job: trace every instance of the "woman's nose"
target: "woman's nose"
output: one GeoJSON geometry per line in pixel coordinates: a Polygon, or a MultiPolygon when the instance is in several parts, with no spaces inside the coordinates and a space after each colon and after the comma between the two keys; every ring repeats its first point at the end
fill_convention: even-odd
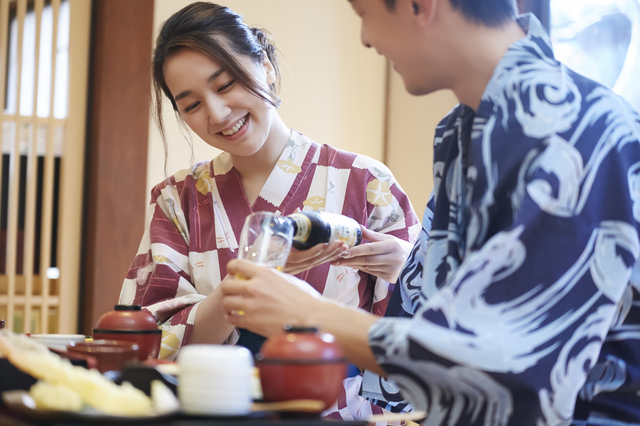
{"type": "Polygon", "coordinates": [[[216,96],[210,96],[207,100],[208,117],[210,124],[219,124],[224,122],[231,111],[224,100],[216,96]]]}

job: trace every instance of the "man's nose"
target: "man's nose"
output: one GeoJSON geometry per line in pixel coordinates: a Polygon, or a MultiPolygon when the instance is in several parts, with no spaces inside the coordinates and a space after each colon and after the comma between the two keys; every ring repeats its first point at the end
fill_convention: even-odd
{"type": "Polygon", "coordinates": [[[367,38],[364,29],[361,29],[361,41],[363,45],[367,48],[368,48],[372,47],[370,43],[367,40],[367,38]]]}

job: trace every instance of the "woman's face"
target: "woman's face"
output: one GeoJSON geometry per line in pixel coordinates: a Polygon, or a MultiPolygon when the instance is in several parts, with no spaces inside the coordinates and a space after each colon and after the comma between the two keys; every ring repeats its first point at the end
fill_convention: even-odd
{"type": "MultiPolygon", "coordinates": [[[[208,144],[236,156],[250,156],[259,151],[267,140],[271,130],[273,114],[277,114],[274,107],[251,93],[241,85],[213,59],[199,52],[189,48],[183,48],[165,60],[163,70],[166,83],[178,107],[179,112],[188,126],[208,144]]],[[[257,63],[249,57],[240,57],[239,61],[260,85],[268,92],[268,85],[275,81],[275,71],[265,55],[263,62],[257,63]]]]}

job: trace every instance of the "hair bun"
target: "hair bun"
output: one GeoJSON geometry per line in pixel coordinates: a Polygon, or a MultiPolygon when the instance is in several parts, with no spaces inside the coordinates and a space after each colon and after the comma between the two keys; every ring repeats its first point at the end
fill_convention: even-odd
{"type": "Polygon", "coordinates": [[[255,27],[249,29],[256,38],[261,46],[267,51],[272,50],[276,50],[273,44],[271,35],[265,30],[255,27]]]}
{"type": "Polygon", "coordinates": [[[278,53],[275,47],[272,35],[266,30],[260,28],[254,27],[249,27],[250,31],[256,38],[256,39],[266,54],[268,59],[274,67],[276,71],[277,77],[276,82],[271,89],[276,92],[279,90],[279,86],[280,74],[279,68],[278,53]]]}

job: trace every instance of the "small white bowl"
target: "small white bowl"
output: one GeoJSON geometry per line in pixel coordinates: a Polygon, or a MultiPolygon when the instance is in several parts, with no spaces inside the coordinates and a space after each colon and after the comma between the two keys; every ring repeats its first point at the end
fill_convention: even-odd
{"type": "Polygon", "coordinates": [[[204,387],[232,385],[236,386],[237,384],[250,385],[251,381],[251,376],[247,373],[243,374],[231,375],[218,375],[220,376],[212,375],[200,376],[193,374],[184,374],[178,377],[178,383],[188,384],[190,386],[204,387]]]}
{"type": "Polygon", "coordinates": [[[252,400],[252,379],[254,372],[253,356],[246,348],[238,346],[216,345],[188,345],[180,349],[177,360],[179,367],[178,396],[185,414],[206,414],[224,416],[244,415],[250,412],[252,400]]]}
{"type": "Polygon", "coordinates": [[[202,402],[198,401],[181,401],[181,406],[184,412],[188,414],[199,415],[237,416],[250,414],[252,401],[250,399],[246,400],[236,399],[232,401],[221,401],[211,400],[202,402]]]}
{"type": "Polygon", "coordinates": [[[215,374],[222,372],[234,372],[252,370],[253,366],[253,358],[251,352],[246,348],[239,346],[217,345],[193,344],[185,346],[180,350],[177,360],[180,370],[181,375],[187,372],[193,371],[197,371],[201,374],[205,374],[210,371],[215,374]]]}
{"type": "Polygon", "coordinates": [[[191,391],[191,390],[201,392],[218,392],[222,391],[227,392],[249,392],[252,387],[252,382],[245,380],[241,381],[215,382],[200,382],[196,380],[191,380],[183,378],[178,379],[178,386],[186,390],[191,391]]]}
{"type": "Polygon", "coordinates": [[[30,334],[30,338],[50,348],[62,351],[67,351],[67,345],[71,342],[84,342],[86,338],[84,335],[78,334],[30,334]]]}
{"type": "Polygon", "coordinates": [[[178,388],[178,395],[181,400],[224,400],[232,400],[245,398],[252,399],[251,390],[243,391],[228,391],[224,389],[210,390],[186,389],[178,388]]]}

